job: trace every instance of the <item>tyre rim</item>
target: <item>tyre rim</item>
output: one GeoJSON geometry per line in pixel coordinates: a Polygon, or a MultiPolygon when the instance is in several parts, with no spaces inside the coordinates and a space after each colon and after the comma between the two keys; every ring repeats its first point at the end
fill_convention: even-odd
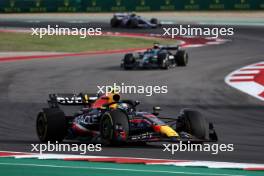
{"type": "Polygon", "coordinates": [[[112,126],[113,126],[111,118],[108,116],[106,116],[108,117],[104,119],[102,123],[102,134],[103,138],[105,138],[110,139],[112,135],[113,131],[112,126]]]}
{"type": "Polygon", "coordinates": [[[46,136],[47,128],[47,120],[46,122],[45,117],[44,115],[40,115],[37,121],[37,131],[39,138],[42,138],[40,139],[44,138],[45,134],[46,136]]]}

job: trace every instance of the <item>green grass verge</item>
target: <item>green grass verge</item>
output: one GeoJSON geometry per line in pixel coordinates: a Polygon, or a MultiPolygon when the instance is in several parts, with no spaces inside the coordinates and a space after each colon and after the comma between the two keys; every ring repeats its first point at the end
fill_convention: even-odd
{"type": "Polygon", "coordinates": [[[167,176],[263,176],[264,171],[247,171],[236,169],[219,169],[200,167],[183,167],[160,165],[154,165],[132,164],[103,163],[97,162],[76,161],[50,160],[24,159],[4,158],[0,158],[0,175],[3,176],[125,176],[167,176]]]}
{"type": "Polygon", "coordinates": [[[29,33],[0,33],[0,51],[38,51],[61,52],[80,52],[89,51],[112,50],[117,49],[136,48],[140,48],[149,47],[153,45],[153,43],[158,42],[162,44],[175,44],[176,42],[171,40],[159,39],[157,38],[149,39],[126,37],[99,36],[92,36],[82,39],[78,36],[45,36],[41,39],[37,36],[33,36],[29,33]]]}

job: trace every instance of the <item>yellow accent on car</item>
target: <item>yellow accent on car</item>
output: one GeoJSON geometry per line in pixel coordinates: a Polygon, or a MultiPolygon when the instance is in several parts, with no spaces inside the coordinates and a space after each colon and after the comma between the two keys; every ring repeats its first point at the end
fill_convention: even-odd
{"type": "Polygon", "coordinates": [[[88,103],[89,102],[89,98],[87,94],[86,93],[84,99],[85,97],[85,103],[88,103]]]}
{"type": "Polygon", "coordinates": [[[117,104],[113,104],[109,106],[111,109],[117,109],[118,105],[117,104]]]}
{"type": "Polygon", "coordinates": [[[108,101],[108,103],[110,103],[114,102],[113,97],[115,94],[111,93],[107,93],[108,101]]]}
{"type": "Polygon", "coordinates": [[[179,136],[177,132],[170,127],[166,125],[162,126],[160,128],[160,133],[163,134],[164,134],[168,137],[178,137],[179,136]]]}

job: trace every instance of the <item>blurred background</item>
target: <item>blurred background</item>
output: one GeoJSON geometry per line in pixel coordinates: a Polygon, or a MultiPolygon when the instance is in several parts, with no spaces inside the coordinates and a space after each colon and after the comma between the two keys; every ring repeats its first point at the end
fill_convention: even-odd
{"type": "Polygon", "coordinates": [[[209,11],[238,10],[264,10],[264,0],[0,0],[0,12],[8,13],[21,12],[105,12],[128,11],[183,11],[186,10],[209,11]]]}

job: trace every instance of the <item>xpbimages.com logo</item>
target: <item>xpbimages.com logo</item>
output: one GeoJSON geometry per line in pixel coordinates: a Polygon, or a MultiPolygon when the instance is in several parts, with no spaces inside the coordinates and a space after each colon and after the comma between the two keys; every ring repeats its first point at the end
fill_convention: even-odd
{"type": "Polygon", "coordinates": [[[32,32],[31,35],[34,36],[39,36],[37,37],[42,38],[45,36],[62,36],[66,35],[77,36],[81,36],[79,37],[83,39],[86,38],[88,36],[97,36],[102,35],[102,29],[100,28],[64,28],[60,27],[57,25],[54,26],[56,27],[52,27],[51,25],[49,25],[45,28],[31,28],[32,32]]]}

